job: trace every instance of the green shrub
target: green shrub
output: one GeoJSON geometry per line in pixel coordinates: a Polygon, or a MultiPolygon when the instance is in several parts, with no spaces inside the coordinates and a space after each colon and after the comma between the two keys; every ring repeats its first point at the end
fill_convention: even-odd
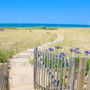
{"type": "Polygon", "coordinates": [[[58,30],[58,28],[50,27],[48,28],[46,29],[48,30],[58,30]]]}
{"type": "Polygon", "coordinates": [[[87,63],[86,74],[88,74],[90,63],[90,57],[87,61],[87,63]]]}
{"type": "Polygon", "coordinates": [[[47,27],[36,27],[36,29],[47,29],[47,27]]]}
{"type": "Polygon", "coordinates": [[[6,62],[8,58],[9,59],[14,53],[14,52],[15,51],[11,50],[0,49],[0,63],[6,62]]]}

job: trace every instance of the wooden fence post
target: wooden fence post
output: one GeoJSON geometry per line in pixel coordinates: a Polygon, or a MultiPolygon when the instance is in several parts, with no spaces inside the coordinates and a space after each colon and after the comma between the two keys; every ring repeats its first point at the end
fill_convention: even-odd
{"type": "Polygon", "coordinates": [[[88,77],[86,90],[90,90],[90,67],[89,70],[88,77]]]}
{"type": "Polygon", "coordinates": [[[37,74],[36,76],[37,72],[37,54],[38,48],[36,46],[34,49],[34,87],[36,90],[37,84],[37,80],[36,82],[37,78],[37,74]]]}
{"type": "Polygon", "coordinates": [[[3,63],[3,65],[1,62],[0,67],[0,90],[8,90],[8,70],[7,63],[3,63]]]}
{"type": "Polygon", "coordinates": [[[8,67],[7,63],[4,63],[3,66],[3,76],[4,86],[4,90],[8,90],[9,89],[8,86],[8,67]]]}
{"type": "Polygon", "coordinates": [[[70,86],[70,90],[74,90],[75,81],[76,71],[76,56],[74,56],[73,55],[72,60],[71,73],[71,79],[70,84],[71,82],[70,86]]]}
{"type": "Polygon", "coordinates": [[[77,88],[76,86],[77,90],[83,90],[85,77],[86,66],[87,58],[83,57],[80,58],[79,67],[78,75],[77,79],[78,77],[77,82],[77,88]]]}
{"type": "Polygon", "coordinates": [[[8,62],[6,66],[7,68],[7,90],[10,90],[9,85],[9,75],[8,66],[8,62]]]}
{"type": "Polygon", "coordinates": [[[0,63],[0,90],[3,90],[3,85],[2,80],[3,82],[2,78],[3,80],[2,71],[2,63],[0,63]]]}

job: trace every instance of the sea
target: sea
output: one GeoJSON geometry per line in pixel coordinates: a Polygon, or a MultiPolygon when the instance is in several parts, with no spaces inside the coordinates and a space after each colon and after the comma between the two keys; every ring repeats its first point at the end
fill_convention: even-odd
{"type": "Polygon", "coordinates": [[[22,24],[18,23],[0,23],[0,27],[22,27],[20,28],[27,27],[63,27],[68,28],[66,27],[73,28],[71,27],[76,28],[78,27],[83,28],[90,28],[90,25],[86,25],[72,24],[42,24],[28,23],[20,23],[22,24]]]}

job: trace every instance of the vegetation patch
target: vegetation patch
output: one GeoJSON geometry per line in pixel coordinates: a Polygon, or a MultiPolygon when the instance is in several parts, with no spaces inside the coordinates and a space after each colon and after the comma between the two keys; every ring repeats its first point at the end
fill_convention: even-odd
{"type": "Polygon", "coordinates": [[[0,62],[4,62],[5,61],[11,56],[14,54],[29,48],[31,48],[35,46],[38,46],[44,43],[48,43],[47,42],[55,40],[57,37],[57,35],[53,33],[49,34],[45,33],[47,32],[43,30],[42,32],[38,30],[39,31],[35,30],[31,32],[28,32],[28,30],[21,30],[23,29],[19,30],[9,29],[5,29],[5,31],[1,32],[0,33],[0,62]]]}

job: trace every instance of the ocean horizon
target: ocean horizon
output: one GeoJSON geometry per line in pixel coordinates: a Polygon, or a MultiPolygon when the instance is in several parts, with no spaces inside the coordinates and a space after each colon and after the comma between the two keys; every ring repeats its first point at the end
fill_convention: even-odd
{"type": "Polygon", "coordinates": [[[31,23],[20,23],[22,24],[18,23],[0,23],[0,27],[22,27],[20,28],[29,27],[63,27],[67,28],[68,27],[73,28],[71,27],[75,28],[73,27],[78,28],[76,27],[85,28],[89,28],[90,26],[90,25],[86,25],[74,24],[45,24],[31,23]]]}

